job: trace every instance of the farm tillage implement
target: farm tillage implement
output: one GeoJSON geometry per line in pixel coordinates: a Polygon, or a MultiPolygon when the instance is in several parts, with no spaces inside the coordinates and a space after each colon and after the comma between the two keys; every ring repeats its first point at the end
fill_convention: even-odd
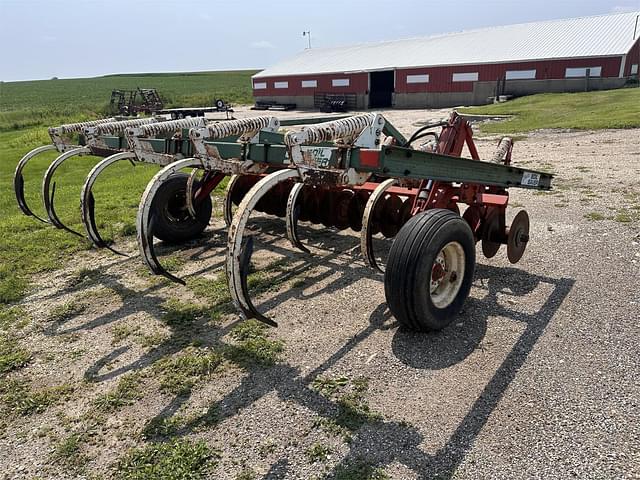
{"type": "Polygon", "coordinates": [[[96,226],[92,188],[99,174],[108,166],[120,160],[158,164],[162,168],[148,184],[142,196],[136,222],[140,255],[153,272],[183,282],[162,267],[154,251],[154,238],[175,243],[195,238],[207,227],[212,210],[210,193],[229,175],[224,204],[224,219],[229,228],[225,270],[233,302],[245,318],[255,318],[273,326],[277,323],[258,311],[249,297],[247,279],[253,247],[252,237],[243,235],[253,209],[285,219],[287,235],[292,245],[308,253],[298,234],[297,222],[307,222],[338,230],[350,229],[359,233],[364,263],[382,272],[373,249],[372,237],[379,233],[393,239],[384,274],[385,293],[389,309],[402,324],[418,330],[442,329],[454,319],[469,293],[475,268],[475,244],[480,241],[483,254],[490,259],[504,243],[509,261],[518,263],[529,241],[529,217],[522,209],[508,226],[505,222],[509,187],[550,190],[552,175],[511,165],[512,142],[507,138],[502,139],[491,161],[480,161],[467,120],[453,112],[448,120],[425,125],[406,138],[377,112],[345,117],[283,121],[267,116],[211,123],[201,118],[170,120],[159,117],[119,120],[114,118],[50,128],[52,145],[39,147],[26,154],[17,166],[14,183],[18,204],[24,213],[35,217],[25,200],[22,172],[29,159],[44,151],[57,149],[60,154],[48,168],[43,181],[42,195],[48,220],[54,226],[72,231],[61,222],[55,211],[53,173],[65,161],[80,154],[104,157],[89,173],[81,193],[81,213],[87,236],[97,246],[117,251],[103,240],[96,226]],[[461,157],[465,144],[472,158],[461,157]]]}

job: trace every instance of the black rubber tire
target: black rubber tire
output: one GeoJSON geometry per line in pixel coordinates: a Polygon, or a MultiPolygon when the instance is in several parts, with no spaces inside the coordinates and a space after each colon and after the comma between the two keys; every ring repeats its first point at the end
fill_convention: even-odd
{"type": "MultiPolygon", "coordinates": [[[[186,186],[189,175],[181,173],[177,173],[168,178],[160,187],[155,194],[151,208],[151,214],[153,218],[153,235],[159,239],[171,243],[180,243],[195,238],[201,234],[209,224],[212,212],[212,204],[211,197],[207,196],[200,204],[195,206],[196,212],[196,218],[191,217],[186,207],[186,186]]],[[[194,192],[198,187],[197,180],[194,184],[194,192]]]]}
{"type": "Polygon", "coordinates": [[[469,293],[473,279],[475,266],[475,243],[472,231],[466,221],[452,211],[441,209],[432,209],[412,217],[400,230],[391,247],[385,273],[385,294],[390,311],[403,326],[419,331],[441,330],[451,323],[460,310],[469,293]],[[433,304],[430,293],[430,281],[433,264],[438,254],[446,244],[453,241],[459,242],[465,255],[465,270],[460,288],[452,302],[444,308],[438,308],[433,304]]]}

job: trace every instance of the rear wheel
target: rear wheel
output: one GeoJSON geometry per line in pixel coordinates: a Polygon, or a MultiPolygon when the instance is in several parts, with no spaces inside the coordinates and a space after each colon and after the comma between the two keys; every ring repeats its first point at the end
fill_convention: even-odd
{"type": "MultiPolygon", "coordinates": [[[[212,211],[212,201],[209,195],[194,206],[196,213],[195,219],[190,215],[186,205],[186,186],[189,175],[178,173],[168,178],[156,192],[151,208],[151,212],[153,219],[153,235],[161,240],[173,243],[180,243],[194,238],[201,234],[208,225],[212,211]]],[[[195,181],[193,190],[197,191],[199,184],[195,181]]]]}
{"type": "Polygon", "coordinates": [[[422,331],[439,330],[449,325],[460,310],[470,291],[475,265],[475,243],[472,231],[466,221],[452,211],[440,209],[432,209],[411,218],[399,231],[390,250],[385,276],[385,294],[389,308],[400,323],[412,329],[422,331]]]}

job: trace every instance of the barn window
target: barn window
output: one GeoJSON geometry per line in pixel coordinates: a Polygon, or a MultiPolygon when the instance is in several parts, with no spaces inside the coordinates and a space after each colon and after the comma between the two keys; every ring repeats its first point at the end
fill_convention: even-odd
{"type": "Polygon", "coordinates": [[[301,83],[301,87],[304,88],[316,88],[317,86],[317,80],[302,80],[301,83]]]}
{"type": "Polygon", "coordinates": [[[637,75],[638,73],[638,64],[632,64],[630,73],[632,74],[630,75],[637,75]]]}
{"type": "Polygon", "coordinates": [[[417,74],[413,75],[407,75],[406,79],[406,83],[409,84],[425,83],[429,83],[429,74],[417,74]]]}
{"type": "Polygon", "coordinates": [[[597,67],[590,67],[570,68],[566,68],[565,73],[565,78],[580,78],[585,77],[588,69],[590,77],[601,77],[601,67],[599,66],[597,67]]]}
{"type": "Polygon", "coordinates": [[[274,88],[279,89],[287,89],[288,87],[288,81],[281,81],[279,82],[274,82],[274,88]]]}
{"type": "Polygon", "coordinates": [[[332,86],[335,87],[347,87],[350,85],[350,81],[347,77],[346,79],[333,79],[332,82],[332,86]]]}
{"type": "Polygon", "coordinates": [[[478,81],[478,72],[467,72],[465,73],[454,73],[452,77],[452,82],[457,82],[478,81]]]}
{"type": "Polygon", "coordinates": [[[536,78],[536,68],[531,70],[516,70],[506,71],[505,79],[507,80],[534,79],[536,78]]]}
{"type": "Polygon", "coordinates": [[[267,87],[267,83],[265,82],[257,82],[255,83],[254,84],[254,89],[266,89],[267,87]]]}

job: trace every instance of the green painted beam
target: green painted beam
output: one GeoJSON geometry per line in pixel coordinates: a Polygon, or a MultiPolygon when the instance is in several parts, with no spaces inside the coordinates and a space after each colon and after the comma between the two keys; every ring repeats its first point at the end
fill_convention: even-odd
{"type": "Polygon", "coordinates": [[[368,171],[387,177],[425,179],[463,183],[474,183],[506,187],[514,187],[543,189],[550,189],[552,176],[547,173],[494,163],[419,151],[407,148],[393,146],[383,148],[380,153],[378,167],[368,167],[360,164],[359,158],[352,157],[351,163],[357,170],[368,171]]]}

